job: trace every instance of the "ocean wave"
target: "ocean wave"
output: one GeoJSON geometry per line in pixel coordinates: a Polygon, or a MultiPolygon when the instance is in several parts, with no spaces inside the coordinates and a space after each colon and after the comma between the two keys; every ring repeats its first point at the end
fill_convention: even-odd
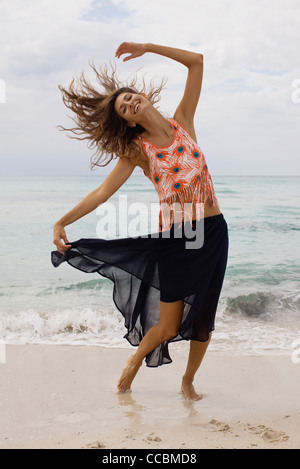
{"type": "MultiPolygon", "coordinates": [[[[300,294],[288,292],[279,294],[275,294],[271,292],[257,292],[244,295],[240,294],[235,296],[222,295],[218,307],[216,319],[216,329],[214,333],[213,350],[234,350],[238,353],[259,352],[278,350],[289,351],[296,334],[298,334],[300,322],[300,294]]],[[[113,305],[102,305],[101,309],[83,308],[78,307],[61,309],[49,312],[36,309],[30,309],[12,313],[1,313],[0,330],[0,340],[8,344],[53,344],[76,345],[89,345],[109,347],[130,348],[130,345],[124,337],[127,331],[124,325],[124,318],[113,305]]],[[[89,281],[89,286],[93,287],[93,282],[89,281]]]]}
{"type": "Polygon", "coordinates": [[[298,324],[298,328],[300,325],[300,297],[299,293],[292,292],[283,294],[275,294],[271,292],[256,292],[245,295],[239,295],[235,297],[226,297],[226,305],[223,313],[232,316],[243,316],[249,319],[254,318],[258,318],[264,321],[273,322],[277,324],[281,323],[286,326],[298,324]]]}
{"type": "Polygon", "coordinates": [[[298,280],[300,276],[300,267],[297,261],[290,260],[288,263],[279,263],[266,267],[263,256],[259,260],[259,257],[256,262],[249,262],[239,263],[235,262],[227,266],[226,275],[230,281],[235,281],[240,285],[244,284],[248,285],[252,284],[254,288],[265,286],[265,287],[273,285],[277,286],[280,291],[282,288],[278,286],[288,281],[292,285],[296,284],[295,289],[300,289],[296,286],[299,284],[298,280]]]}
{"type": "Polygon", "coordinates": [[[1,314],[0,333],[0,339],[7,344],[49,343],[80,344],[124,345],[123,337],[125,332],[124,325],[124,319],[119,313],[113,310],[105,312],[97,311],[87,308],[82,310],[70,309],[48,313],[38,311],[31,309],[13,314],[1,314]]]}
{"type": "Polygon", "coordinates": [[[249,233],[258,232],[268,232],[270,231],[274,233],[286,233],[296,231],[300,231],[300,226],[294,223],[286,222],[276,223],[267,221],[267,220],[262,221],[256,218],[256,220],[251,222],[244,220],[240,222],[238,220],[234,220],[230,221],[230,227],[231,231],[236,233],[241,232],[251,232],[249,233]]]}
{"type": "Polygon", "coordinates": [[[62,293],[70,291],[83,291],[88,290],[99,291],[108,285],[111,285],[111,280],[103,277],[98,279],[93,279],[82,282],[78,282],[73,284],[51,287],[46,288],[41,290],[37,295],[38,296],[51,295],[57,293],[62,293]]]}

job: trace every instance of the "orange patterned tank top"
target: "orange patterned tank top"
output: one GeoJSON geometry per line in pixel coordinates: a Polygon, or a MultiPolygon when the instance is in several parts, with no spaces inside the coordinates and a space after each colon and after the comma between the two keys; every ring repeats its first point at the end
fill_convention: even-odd
{"type": "Polygon", "coordinates": [[[148,160],[149,166],[149,175],[145,174],[152,182],[158,194],[160,205],[158,231],[164,231],[170,229],[174,219],[174,204],[180,203],[182,219],[178,226],[180,227],[183,220],[192,220],[193,207],[194,203],[196,207],[196,219],[200,220],[201,214],[204,213],[204,205],[208,197],[212,206],[219,206],[215,193],[211,176],[208,169],[204,155],[197,143],[192,139],[187,130],[173,119],[169,118],[168,120],[172,126],[174,134],[172,144],[162,147],[154,145],[143,137],[139,136],[148,160]]]}

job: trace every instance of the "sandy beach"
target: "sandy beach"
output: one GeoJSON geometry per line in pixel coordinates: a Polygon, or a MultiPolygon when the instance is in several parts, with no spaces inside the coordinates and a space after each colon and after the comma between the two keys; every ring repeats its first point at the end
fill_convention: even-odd
{"type": "Polygon", "coordinates": [[[156,368],[142,367],[133,384],[132,391],[121,394],[116,392],[117,380],[132,349],[119,349],[85,346],[43,345],[6,345],[6,362],[0,364],[1,375],[0,380],[0,448],[44,448],[54,449],[58,448],[153,449],[167,449],[250,448],[291,449],[300,447],[300,364],[293,363],[290,356],[237,356],[208,351],[195,381],[195,389],[205,395],[200,402],[187,402],[179,391],[181,377],[185,367],[188,343],[183,343],[181,347],[174,349],[170,348],[173,363],[156,368]]]}

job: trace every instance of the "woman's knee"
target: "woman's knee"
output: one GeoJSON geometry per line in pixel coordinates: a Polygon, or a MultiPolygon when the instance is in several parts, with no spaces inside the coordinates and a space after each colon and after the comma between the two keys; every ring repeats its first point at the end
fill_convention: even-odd
{"type": "Polygon", "coordinates": [[[174,328],[167,328],[163,326],[161,326],[160,329],[161,338],[163,342],[166,341],[170,340],[177,336],[178,332],[178,330],[174,328]]]}
{"type": "Polygon", "coordinates": [[[180,300],[174,303],[167,303],[161,302],[160,309],[160,318],[158,324],[161,336],[161,341],[167,341],[172,339],[177,336],[180,325],[182,320],[183,310],[183,301],[180,300]]]}

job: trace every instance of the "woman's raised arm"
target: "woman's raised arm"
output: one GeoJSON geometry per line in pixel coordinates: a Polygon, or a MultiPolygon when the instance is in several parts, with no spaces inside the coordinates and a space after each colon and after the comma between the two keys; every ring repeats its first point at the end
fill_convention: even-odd
{"type": "Polygon", "coordinates": [[[180,49],[173,48],[149,44],[146,48],[148,52],[153,52],[167,57],[176,61],[184,65],[188,68],[188,73],[183,96],[174,114],[174,119],[185,127],[196,142],[196,137],[193,122],[201,91],[203,75],[203,55],[199,53],[196,53],[180,49]]]}
{"type": "Polygon", "coordinates": [[[142,43],[122,42],[118,48],[115,54],[118,58],[124,54],[131,54],[123,59],[124,62],[129,60],[140,56],[147,52],[156,54],[161,55],[179,62],[189,68],[190,68],[202,61],[202,54],[171,47],[158,45],[150,43],[142,43]]]}

